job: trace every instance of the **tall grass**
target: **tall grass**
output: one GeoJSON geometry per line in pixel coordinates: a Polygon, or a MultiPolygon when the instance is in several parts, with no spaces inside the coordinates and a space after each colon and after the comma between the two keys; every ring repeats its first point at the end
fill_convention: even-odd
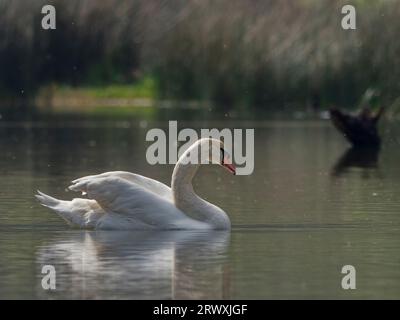
{"type": "Polygon", "coordinates": [[[34,93],[39,86],[51,82],[69,83],[75,85],[88,82],[93,84],[107,82],[119,82],[128,81],[134,78],[134,73],[138,66],[138,50],[136,40],[136,2],[122,2],[114,0],[99,1],[59,0],[54,1],[36,0],[32,1],[20,0],[0,0],[0,86],[4,91],[34,93]],[[41,25],[41,7],[46,4],[53,4],[56,8],[57,30],[42,30],[41,25]]]}
{"type": "MultiPolygon", "coordinates": [[[[240,104],[266,107],[284,105],[313,103],[349,105],[355,104],[366,89],[371,87],[379,90],[383,99],[387,102],[399,95],[400,73],[400,42],[396,40],[400,33],[400,1],[352,1],[357,10],[357,30],[344,31],[341,27],[341,6],[348,2],[326,0],[310,1],[272,0],[260,1],[218,0],[190,1],[185,11],[176,13],[171,20],[176,22],[163,37],[158,38],[158,55],[149,62],[157,71],[162,93],[167,96],[197,97],[215,100],[227,105],[240,104]]],[[[155,34],[163,34],[161,29],[155,34]]]]}
{"type": "Polygon", "coordinates": [[[39,86],[51,82],[74,84],[103,84],[131,82],[145,75],[154,77],[161,98],[209,100],[226,107],[247,106],[266,108],[296,105],[354,105],[369,87],[380,91],[381,103],[388,104],[399,96],[400,82],[400,1],[390,0],[363,1],[315,0],[142,0],[127,1],[107,0],[62,0],[46,1],[0,0],[0,91],[18,93],[22,90],[34,93],[39,86]],[[49,3],[55,5],[57,12],[57,31],[45,31],[40,28],[40,6],[49,3]],[[342,30],[340,8],[345,4],[353,4],[357,11],[357,30],[342,30]]]}

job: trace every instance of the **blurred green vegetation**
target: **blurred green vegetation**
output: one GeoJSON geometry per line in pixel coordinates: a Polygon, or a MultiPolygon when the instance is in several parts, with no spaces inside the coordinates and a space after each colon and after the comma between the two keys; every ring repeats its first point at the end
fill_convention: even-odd
{"type": "Polygon", "coordinates": [[[104,85],[90,86],[81,86],[76,88],[69,86],[62,86],[56,89],[56,94],[63,95],[67,96],[72,95],[82,96],[90,98],[100,98],[98,99],[107,98],[153,98],[157,95],[157,90],[155,82],[153,78],[149,77],[145,77],[137,81],[133,84],[119,84],[117,83],[104,85]]]}
{"type": "Polygon", "coordinates": [[[130,85],[109,85],[104,87],[90,88],[87,89],[87,95],[93,95],[94,97],[105,98],[128,97],[126,98],[135,97],[144,97],[151,98],[155,96],[156,92],[155,83],[152,78],[145,78],[137,82],[136,82],[134,86],[130,85]]]}
{"type": "Polygon", "coordinates": [[[111,98],[143,98],[209,101],[224,110],[257,108],[270,109],[302,107],[317,108],[334,105],[354,106],[369,88],[379,92],[380,104],[389,105],[399,97],[400,87],[400,30],[400,1],[394,0],[357,1],[323,0],[253,0],[187,1],[135,0],[131,1],[97,0],[46,1],[2,0],[0,6],[0,101],[9,101],[10,97],[28,99],[35,97],[42,87],[57,84],[57,93],[87,96],[100,99],[111,98]],[[41,30],[41,6],[52,3],[57,9],[57,30],[41,30]],[[352,3],[357,9],[357,30],[342,30],[341,25],[341,6],[352,3]]]}

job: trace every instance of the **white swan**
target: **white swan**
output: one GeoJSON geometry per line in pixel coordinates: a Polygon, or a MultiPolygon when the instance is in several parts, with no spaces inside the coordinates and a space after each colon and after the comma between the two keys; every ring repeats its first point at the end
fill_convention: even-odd
{"type": "Polygon", "coordinates": [[[71,201],[58,200],[39,191],[36,197],[42,205],[50,208],[55,211],[71,225],[91,229],[112,229],[116,230],[135,229],[143,230],[160,229],[172,230],[185,229],[230,229],[230,219],[222,209],[198,197],[193,189],[192,180],[200,165],[192,163],[200,163],[199,159],[207,159],[210,163],[219,164],[228,169],[231,173],[235,174],[235,168],[231,163],[230,155],[225,151],[222,141],[206,138],[197,141],[184,152],[175,166],[172,176],[172,184],[171,188],[160,182],[140,175],[122,171],[108,172],[97,175],[83,177],[73,181],[69,189],[87,194],[88,199],[76,198],[71,201]],[[197,161],[188,161],[188,159],[196,159],[197,161]]]}

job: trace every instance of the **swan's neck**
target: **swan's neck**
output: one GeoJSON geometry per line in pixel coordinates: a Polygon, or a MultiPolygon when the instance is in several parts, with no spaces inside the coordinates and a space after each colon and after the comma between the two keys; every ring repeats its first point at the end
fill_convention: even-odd
{"type": "Polygon", "coordinates": [[[215,229],[230,229],[230,219],[224,211],[199,197],[193,190],[192,181],[199,167],[199,164],[184,164],[180,161],[178,161],[173,172],[171,185],[174,199],[175,206],[190,217],[208,224],[215,229]]]}

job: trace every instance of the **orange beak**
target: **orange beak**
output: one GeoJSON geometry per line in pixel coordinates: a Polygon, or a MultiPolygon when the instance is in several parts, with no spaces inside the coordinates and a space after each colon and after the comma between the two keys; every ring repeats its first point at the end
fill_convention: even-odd
{"type": "Polygon", "coordinates": [[[236,175],[236,169],[234,165],[230,163],[226,163],[229,162],[225,157],[222,162],[222,166],[226,168],[233,174],[236,175]]]}

